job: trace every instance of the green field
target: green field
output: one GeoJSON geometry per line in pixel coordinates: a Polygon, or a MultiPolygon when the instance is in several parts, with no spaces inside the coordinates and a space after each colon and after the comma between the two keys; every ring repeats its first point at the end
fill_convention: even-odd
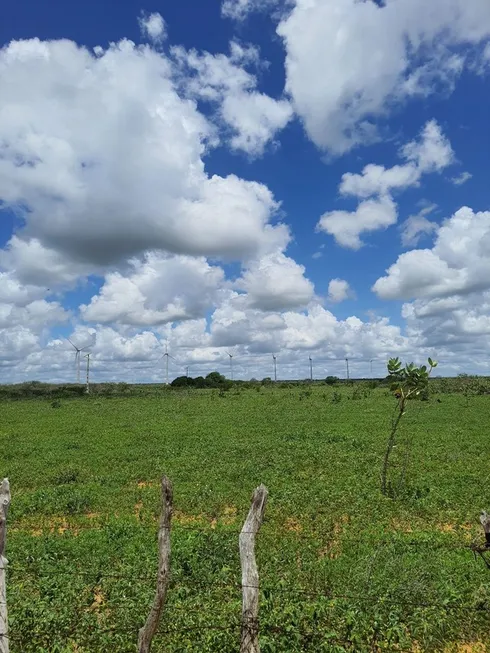
{"type": "Polygon", "coordinates": [[[160,396],[61,400],[60,405],[45,400],[5,401],[0,404],[0,477],[9,476],[12,493],[7,549],[10,565],[8,583],[11,653],[135,651],[138,632],[153,598],[157,556],[157,521],[159,510],[159,478],[165,473],[173,481],[175,508],[172,536],[172,580],[166,612],[152,650],[160,653],[238,651],[241,600],[238,534],[247,513],[253,489],[262,482],[270,489],[265,521],[256,542],[262,589],[260,615],[262,653],[284,652],[443,651],[485,651],[490,637],[490,570],[466,547],[481,536],[479,510],[490,507],[489,472],[490,397],[446,394],[410,404],[395,451],[392,479],[406,478],[395,500],[380,495],[379,472],[395,400],[383,388],[315,385],[311,390],[299,387],[161,392],[160,396]]]}

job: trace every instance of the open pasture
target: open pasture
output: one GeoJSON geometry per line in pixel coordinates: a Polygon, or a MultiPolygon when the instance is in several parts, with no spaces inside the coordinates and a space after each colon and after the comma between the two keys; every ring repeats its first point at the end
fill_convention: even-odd
{"type": "Polygon", "coordinates": [[[10,477],[12,496],[7,545],[11,653],[135,651],[137,635],[153,598],[157,559],[156,539],[159,508],[159,479],[165,473],[174,483],[174,514],[172,534],[172,582],[163,621],[152,650],[160,653],[238,651],[241,600],[238,534],[247,513],[253,489],[262,482],[270,489],[265,521],[256,541],[261,584],[260,628],[262,653],[397,651],[486,651],[490,636],[490,570],[466,547],[481,536],[479,510],[490,507],[488,478],[490,397],[445,394],[411,404],[400,430],[400,440],[394,454],[394,477],[405,479],[395,500],[380,494],[379,473],[395,401],[385,389],[356,385],[216,390],[166,391],[157,397],[83,398],[53,402],[44,400],[1,402],[0,477],[10,477]]]}

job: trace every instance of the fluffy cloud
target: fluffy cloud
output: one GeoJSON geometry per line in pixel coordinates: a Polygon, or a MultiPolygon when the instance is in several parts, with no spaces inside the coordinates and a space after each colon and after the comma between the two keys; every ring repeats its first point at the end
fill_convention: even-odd
{"type": "Polygon", "coordinates": [[[469,207],[463,207],[458,211],[439,228],[433,249],[414,249],[399,256],[397,261],[387,271],[386,276],[379,278],[372,289],[383,299],[435,298],[442,296],[461,295],[490,288],[490,212],[473,212],[469,207]]]}
{"type": "Polygon", "coordinates": [[[352,195],[363,198],[378,194],[387,194],[392,190],[405,188],[418,184],[423,173],[440,172],[454,161],[454,154],[449,142],[442,132],[440,127],[435,120],[431,120],[423,128],[420,139],[408,143],[402,147],[400,154],[408,162],[403,165],[397,165],[388,169],[380,165],[368,164],[363,170],[362,174],[347,173],[343,175],[339,190],[344,195],[352,195]]]}
{"type": "Polygon", "coordinates": [[[216,134],[193,102],[180,96],[173,80],[174,69],[170,60],[147,47],[136,47],[130,41],[122,41],[95,55],[69,41],[32,41],[15,41],[0,51],[0,82],[3,90],[0,111],[0,199],[6,207],[25,207],[26,227],[18,236],[77,262],[94,266],[106,265],[150,249],[160,249],[179,254],[237,257],[254,255],[272,231],[265,227],[278,206],[267,186],[230,175],[226,177],[207,175],[202,158],[216,134]]]}
{"type": "MultiPolygon", "coordinates": [[[[449,89],[465,67],[466,51],[485,42],[490,36],[490,14],[487,0],[389,0],[381,4],[373,1],[341,0],[295,0],[294,9],[279,23],[277,31],[284,41],[286,52],[287,91],[291,94],[296,112],[302,119],[309,136],[317,146],[335,153],[343,153],[357,144],[372,141],[377,135],[372,118],[385,115],[393,105],[416,95],[427,96],[443,85],[449,89]]],[[[226,3],[237,8],[248,3],[226,3]]]]}
{"type": "Polygon", "coordinates": [[[349,283],[345,280],[339,278],[330,280],[328,287],[328,300],[334,303],[339,303],[345,300],[351,296],[352,292],[350,288],[349,283]]]}
{"type": "Polygon", "coordinates": [[[6,248],[0,251],[0,266],[8,270],[15,270],[16,278],[24,284],[48,288],[68,286],[75,284],[78,279],[96,271],[98,267],[74,260],[52,248],[46,247],[36,238],[26,239],[13,235],[6,248]]]}
{"type": "Polygon", "coordinates": [[[172,53],[181,67],[183,91],[190,97],[210,102],[219,107],[219,117],[231,132],[230,144],[233,149],[243,151],[252,156],[260,155],[277,132],[285,127],[292,117],[293,111],[289,101],[282,99],[277,100],[257,91],[257,76],[245,70],[245,66],[258,66],[261,62],[256,48],[242,46],[236,42],[232,42],[230,56],[205,52],[201,54],[194,50],[188,51],[181,47],[173,48],[172,53]]]}
{"type": "Polygon", "coordinates": [[[166,24],[160,13],[153,13],[148,15],[143,15],[139,20],[140,28],[143,35],[148,38],[154,43],[159,43],[165,40],[167,35],[166,32],[166,24]]]}
{"type": "Polygon", "coordinates": [[[170,322],[200,318],[215,303],[220,288],[224,283],[224,272],[220,267],[212,266],[203,258],[193,258],[186,256],[164,256],[148,252],[144,261],[132,260],[130,271],[127,275],[116,272],[108,274],[99,294],[91,299],[90,304],[81,306],[81,312],[84,319],[91,322],[102,323],[112,322],[136,326],[156,326],[170,322]]]}
{"type": "Polygon", "coordinates": [[[462,295],[432,299],[419,299],[403,305],[402,314],[406,322],[406,330],[410,339],[419,342],[421,347],[432,350],[443,363],[446,375],[469,369],[481,374],[488,374],[488,338],[490,334],[490,292],[484,291],[462,295]]]}
{"type": "MultiPolygon", "coordinates": [[[[353,249],[359,249],[363,244],[359,235],[366,231],[385,229],[397,221],[397,208],[390,195],[391,191],[417,185],[424,173],[439,172],[454,161],[454,154],[450,144],[435,120],[431,120],[424,127],[418,140],[411,141],[402,147],[400,153],[407,163],[403,165],[397,165],[388,169],[381,165],[369,164],[363,169],[362,174],[344,173],[339,189],[342,195],[351,195],[361,198],[378,197],[361,202],[354,212],[338,211],[327,212],[321,218],[316,229],[334,236],[339,245],[353,249]]],[[[416,244],[418,237],[421,233],[430,233],[435,227],[423,216],[428,212],[426,208],[417,216],[409,218],[405,223],[402,236],[403,244],[416,244]]]]}
{"type": "Polygon", "coordinates": [[[359,204],[356,210],[352,212],[340,210],[325,213],[320,219],[317,229],[333,236],[339,245],[356,250],[364,246],[360,238],[361,233],[387,228],[397,222],[397,209],[395,204],[389,196],[383,196],[378,199],[365,200],[359,204]]]}
{"type": "Polygon", "coordinates": [[[58,302],[45,300],[46,290],[36,285],[24,285],[10,272],[0,272],[0,331],[5,330],[9,331],[20,327],[30,331],[34,334],[38,334],[51,326],[62,323],[68,320],[70,314],[58,302]]]}
{"type": "Polygon", "coordinates": [[[410,346],[409,340],[403,337],[399,327],[391,325],[387,319],[365,322],[353,316],[341,321],[318,303],[312,302],[306,312],[288,311],[269,315],[248,306],[244,297],[236,294],[230,296],[215,312],[212,317],[211,330],[214,345],[221,347],[230,347],[234,345],[236,354],[243,357],[244,365],[248,358],[251,365],[255,356],[270,356],[271,352],[280,352],[279,360],[282,366],[288,366],[290,378],[298,378],[298,360],[308,363],[304,351],[314,352],[315,360],[343,359],[347,356],[354,358],[378,358],[384,362],[389,351],[406,351],[410,346]]]}
{"type": "Polygon", "coordinates": [[[304,266],[300,265],[280,251],[277,251],[266,255],[251,263],[237,284],[239,288],[246,291],[249,304],[252,308],[256,308],[267,311],[276,311],[306,306],[313,297],[314,291],[313,284],[304,276],[305,270],[304,266]]]}

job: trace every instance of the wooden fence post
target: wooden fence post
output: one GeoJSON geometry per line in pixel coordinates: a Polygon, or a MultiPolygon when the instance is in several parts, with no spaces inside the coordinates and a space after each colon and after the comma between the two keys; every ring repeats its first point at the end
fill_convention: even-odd
{"type": "Polygon", "coordinates": [[[260,653],[258,613],[259,603],[259,576],[255,556],[255,537],[261,526],[263,519],[268,494],[268,490],[263,484],[254,490],[251,507],[239,537],[240,558],[242,574],[242,616],[240,653],[260,653]]]}
{"type": "Polygon", "coordinates": [[[139,630],[138,645],[138,653],[150,653],[152,640],[158,627],[164,607],[170,576],[170,556],[171,552],[170,533],[173,502],[173,495],[171,481],[164,475],[161,482],[162,498],[162,510],[160,518],[160,522],[158,538],[159,546],[159,561],[158,568],[157,587],[152,607],[148,616],[145,625],[139,630]]]}
{"type": "Polygon", "coordinates": [[[485,534],[486,541],[485,546],[486,548],[490,548],[490,515],[487,514],[486,511],[481,511],[480,521],[483,527],[485,534]]]}
{"type": "Polygon", "coordinates": [[[9,482],[6,477],[0,486],[0,653],[9,653],[8,625],[7,602],[6,583],[6,572],[8,561],[3,555],[6,547],[7,516],[11,498],[9,482]]]}

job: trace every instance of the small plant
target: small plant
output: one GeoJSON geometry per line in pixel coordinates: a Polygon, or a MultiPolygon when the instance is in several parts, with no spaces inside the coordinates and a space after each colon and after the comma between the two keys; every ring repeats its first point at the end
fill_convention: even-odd
{"type": "Polygon", "coordinates": [[[335,391],[332,396],[332,403],[340,403],[342,399],[342,394],[339,392],[335,391]]]}
{"type": "Polygon", "coordinates": [[[62,469],[53,479],[53,483],[56,485],[66,485],[76,483],[80,480],[80,472],[75,468],[70,468],[62,469]]]}
{"type": "Polygon", "coordinates": [[[397,432],[400,422],[406,411],[407,402],[412,399],[427,396],[429,377],[431,372],[438,364],[430,358],[428,358],[428,367],[425,365],[418,367],[411,363],[404,366],[398,357],[390,359],[387,366],[389,375],[389,379],[391,382],[390,389],[396,398],[397,402],[397,408],[388,440],[383,462],[381,477],[381,491],[385,496],[388,492],[388,484],[387,479],[390,456],[395,445],[397,432]]]}

